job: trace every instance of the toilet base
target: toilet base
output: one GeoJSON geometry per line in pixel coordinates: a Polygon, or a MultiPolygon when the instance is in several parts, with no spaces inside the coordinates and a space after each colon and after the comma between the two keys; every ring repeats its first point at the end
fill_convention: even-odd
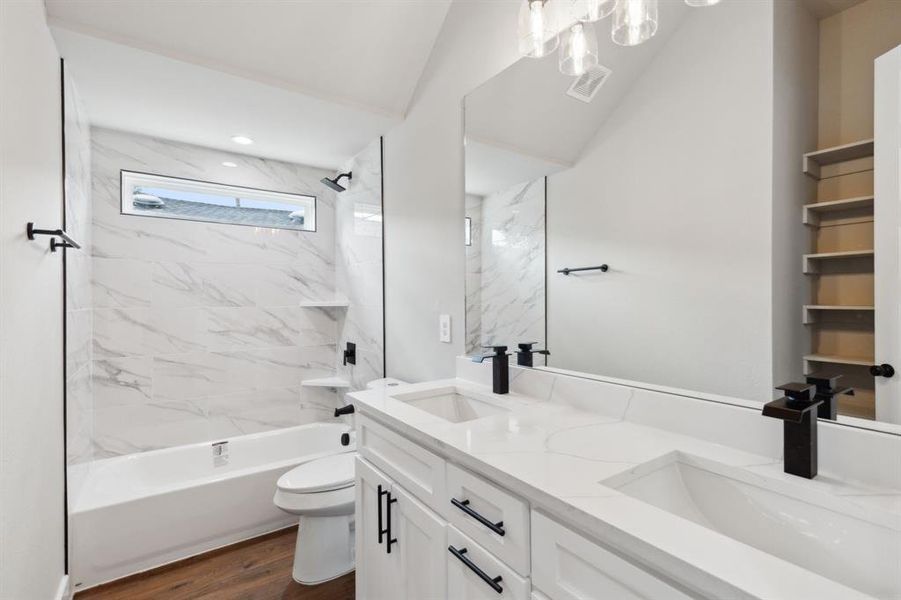
{"type": "Polygon", "coordinates": [[[299,522],[292,577],[295,581],[303,585],[317,585],[344,575],[354,570],[354,525],[352,516],[322,517],[300,517],[299,522]]]}

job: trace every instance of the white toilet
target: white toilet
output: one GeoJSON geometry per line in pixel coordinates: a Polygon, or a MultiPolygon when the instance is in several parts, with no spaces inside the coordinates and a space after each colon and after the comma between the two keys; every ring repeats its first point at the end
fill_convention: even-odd
{"type": "Polygon", "coordinates": [[[301,584],[312,585],[330,580],[352,571],[354,567],[354,548],[353,525],[354,503],[354,465],[355,451],[323,457],[300,465],[278,479],[274,502],[280,509],[300,516],[293,571],[293,579],[301,584]]]}

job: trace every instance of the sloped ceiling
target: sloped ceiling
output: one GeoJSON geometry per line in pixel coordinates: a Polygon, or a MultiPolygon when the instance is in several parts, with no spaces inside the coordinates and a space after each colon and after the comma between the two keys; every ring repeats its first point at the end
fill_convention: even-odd
{"type": "Polygon", "coordinates": [[[219,0],[164,2],[149,0],[46,0],[49,23],[186,62],[327,100],[393,116],[403,116],[446,16],[450,0],[409,1],[405,0],[307,0],[301,1],[263,0],[247,1],[219,0]]]}

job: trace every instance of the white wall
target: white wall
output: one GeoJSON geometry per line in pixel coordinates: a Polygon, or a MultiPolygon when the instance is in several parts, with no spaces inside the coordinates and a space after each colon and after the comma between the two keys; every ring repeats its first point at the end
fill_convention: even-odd
{"type": "Polygon", "coordinates": [[[768,399],[772,376],[771,260],[773,108],[772,1],[721,3],[684,22],[599,132],[577,166],[548,178],[549,365],[713,393],[768,399]],[[562,277],[553,272],[560,267],[602,263],[611,265],[607,274],[562,277]]]}
{"type": "Polygon", "coordinates": [[[404,122],[385,136],[385,223],[387,375],[413,381],[454,375],[454,357],[464,349],[464,295],[465,261],[463,239],[464,198],[462,97],[517,60],[516,37],[518,2],[454,2],[451,7],[404,122]],[[452,316],[452,344],[438,342],[438,315],[445,312],[452,316]]]}
{"type": "Polygon", "coordinates": [[[35,221],[40,227],[55,228],[62,225],[62,193],[60,77],[59,58],[45,22],[43,3],[38,0],[0,2],[0,179],[0,598],[12,600],[48,600],[54,597],[64,578],[64,526],[63,343],[63,286],[61,253],[50,254],[47,237],[34,242],[26,239],[24,229],[27,221],[35,221]]]}
{"type": "Polygon", "coordinates": [[[802,323],[800,307],[810,300],[809,282],[800,272],[800,257],[810,249],[810,231],[801,222],[801,204],[815,201],[816,187],[813,181],[800,171],[799,156],[817,147],[818,63],[818,22],[801,3],[790,0],[777,0],[774,5],[773,190],[772,232],[773,376],[773,385],[803,380],[802,356],[810,350],[810,334],[802,323]]]}

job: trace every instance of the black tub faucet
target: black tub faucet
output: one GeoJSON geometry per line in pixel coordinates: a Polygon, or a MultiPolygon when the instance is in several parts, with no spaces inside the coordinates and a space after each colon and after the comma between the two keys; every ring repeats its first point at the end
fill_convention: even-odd
{"type": "Polygon", "coordinates": [[[499,394],[505,394],[509,393],[509,357],[506,346],[483,346],[483,348],[488,348],[493,349],[494,353],[487,355],[479,355],[472,357],[473,362],[481,363],[484,359],[489,358],[492,360],[492,388],[494,393],[499,394]]]}
{"type": "Polygon", "coordinates": [[[822,401],[818,408],[817,417],[825,419],[836,420],[838,412],[838,403],[837,396],[842,395],[855,395],[854,389],[849,387],[843,388],[839,388],[837,384],[842,375],[834,375],[830,376],[820,373],[815,373],[806,376],[806,380],[807,384],[814,385],[816,389],[814,400],[822,401]]]}
{"type": "Polygon", "coordinates": [[[548,355],[551,353],[547,350],[533,350],[532,346],[538,342],[529,342],[527,343],[518,343],[519,350],[516,352],[517,358],[517,365],[520,366],[533,367],[533,355],[536,354],[548,355]]]}
{"type": "Polygon", "coordinates": [[[785,396],[764,405],[762,415],[783,420],[783,446],[784,472],[809,479],[816,477],[818,467],[817,462],[818,455],[817,438],[817,407],[823,402],[815,399],[816,386],[798,383],[791,383],[775,388],[784,392],[785,396]]]}

